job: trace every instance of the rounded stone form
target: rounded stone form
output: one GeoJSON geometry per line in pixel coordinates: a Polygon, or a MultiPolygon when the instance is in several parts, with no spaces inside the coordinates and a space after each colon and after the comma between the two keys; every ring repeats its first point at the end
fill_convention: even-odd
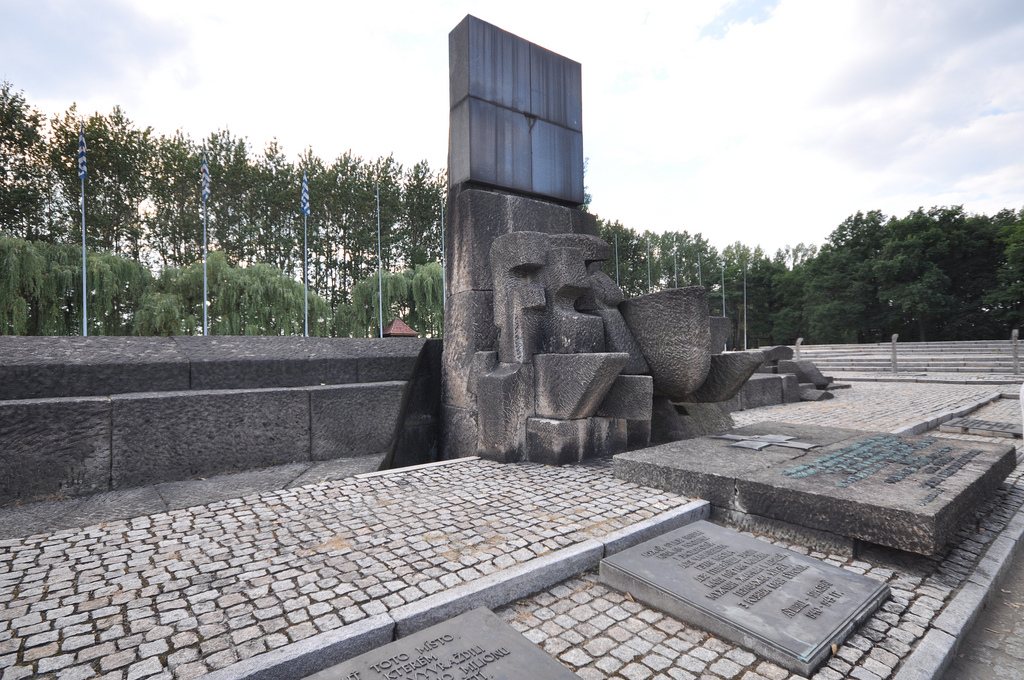
{"type": "Polygon", "coordinates": [[[704,287],[695,286],[666,290],[625,300],[618,307],[650,367],[655,394],[663,395],[674,401],[681,401],[703,384],[710,370],[711,352],[710,322],[704,287]]]}

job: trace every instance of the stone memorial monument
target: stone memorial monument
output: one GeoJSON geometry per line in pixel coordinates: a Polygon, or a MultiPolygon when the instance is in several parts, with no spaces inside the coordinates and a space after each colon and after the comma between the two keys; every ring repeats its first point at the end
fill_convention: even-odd
{"type": "Polygon", "coordinates": [[[839,644],[890,595],[886,584],[704,521],[698,521],[601,560],[600,581],[679,619],[739,644],[780,666],[808,677],[830,656],[832,644],[839,644]]]}
{"type": "Polygon", "coordinates": [[[991,495],[1015,467],[1016,455],[1012,444],[981,443],[772,422],[733,429],[728,437],[707,437],[620,454],[614,458],[615,477],[711,501],[714,516],[744,524],[803,528],[852,541],[863,541],[927,555],[938,553],[971,516],[978,504],[991,495]]]}
{"type": "Polygon", "coordinates": [[[578,677],[487,609],[478,608],[309,676],[305,680],[369,680],[376,678],[391,680],[517,680],[524,678],[559,680],[578,680],[578,677]]]}
{"type": "Polygon", "coordinates": [[[652,439],[667,440],[728,428],[727,417],[709,403],[731,399],[764,359],[759,352],[737,353],[726,358],[712,351],[711,323],[702,287],[671,289],[627,301],[600,265],[611,257],[610,246],[598,237],[596,219],[578,207],[583,200],[582,102],[581,65],[468,15],[450,34],[450,119],[449,182],[445,257],[447,296],[443,366],[442,416],[445,458],[475,455],[502,462],[532,461],[560,465],[647,444],[652,439]]]}

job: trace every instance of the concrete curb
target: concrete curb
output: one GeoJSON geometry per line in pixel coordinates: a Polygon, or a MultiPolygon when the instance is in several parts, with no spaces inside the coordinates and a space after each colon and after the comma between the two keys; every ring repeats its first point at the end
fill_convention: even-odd
{"type": "Polygon", "coordinates": [[[928,377],[924,374],[917,376],[845,376],[840,372],[832,371],[837,379],[852,382],[904,382],[948,384],[985,385],[999,386],[1003,385],[1018,384],[1024,381],[1020,376],[1001,374],[997,377],[985,379],[948,378],[928,377]]]}
{"type": "Polygon", "coordinates": [[[890,434],[901,435],[917,435],[932,429],[955,418],[965,416],[1002,397],[1001,392],[996,392],[957,410],[943,413],[933,417],[892,430],[890,434]]]}
{"type": "MultiPolygon", "coordinates": [[[[693,500],[685,504],[602,537],[581,542],[394,609],[388,612],[254,656],[205,676],[211,680],[297,680],[387,643],[481,606],[493,609],[534,593],[597,566],[602,558],[689,523],[710,517],[711,504],[704,500],[693,500]]],[[[472,457],[419,466],[423,467],[476,460],[472,457]]],[[[368,473],[362,476],[375,476],[382,473],[368,473]]]]}
{"type": "Polygon", "coordinates": [[[395,625],[390,616],[383,614],[359,621],[335,630],[322,633],[236,663],[204,676],[208,680],[290,680],[302,678],[392,641],[395,625]]]}
{"type": "Polygon", "coordinates": [[[993,590],[1000,586],[1014,558],[1021,549],[1024,532],[1024,507],[1022,507],[992,542],[977,563],[958,594],[949,602],[935,621],[930,630],[902,664],[893,680],[930,680],[941,678],[951,663],[960,645],[969,633],[993,590]]]}

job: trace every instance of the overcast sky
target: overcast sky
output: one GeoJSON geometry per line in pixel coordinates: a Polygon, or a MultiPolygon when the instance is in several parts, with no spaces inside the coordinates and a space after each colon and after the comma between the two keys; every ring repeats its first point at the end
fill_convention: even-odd
{"type": "Polygon", "coordinates": [[[447,33],[468,13],[582,63],[584,147],[593,212],[638,230],[701,232],[718,248],[737,241],[769,251],[799,242],[821,244],[842,219],[861,209],[903,215],[919,206],[962,205],[970,212],[993,214],[1003,208],[1024,209],[1024,3],[1020,0],[757,0],[662,2],[642,4],[518,0],[514,2],[276,2],[230,1],[0,0],[0,79],[8,80],[45,114],[63,112],[74,101],[82,111],[107,113],[119,103],[136,123],[167,135],[180,127],[197,140],[222,127],[244,136],[259,150],[274,136],[294,160],[306,146],[328,161],[349,149],[367,159],[392,153],[406,166],[425,158],[434,169],[445,166],[448,134],[447,33]]]}

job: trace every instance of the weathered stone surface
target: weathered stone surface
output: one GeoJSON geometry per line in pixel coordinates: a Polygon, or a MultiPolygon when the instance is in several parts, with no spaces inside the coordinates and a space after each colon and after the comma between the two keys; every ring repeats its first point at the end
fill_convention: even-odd
{"type": "MultiPolygon", "coordinates": [[[[558,246],[553,242],[547,256],[547,263],[541,273],[546,299],[540,342],[541,351],[547,353],[588,353],[605,351],[605,333],[603,321],[600,316],[579,312],[576,308],[576,301],[589,290],[590,277],[587,272],[583,249],[569,246],[558,246]]],[[[583,235],[567,235],[560,238],[560,243],[572,243],[571,239],[588,239],[583,235]]]]}
{"type": "Polygon", "coordinates": [[[553,465],[563,465],[582,461],[586,456],[591,439],[591,419],[565,420],[558,420],[542,418],[529,418],[526,423],[526,437],[527,459],[532,462],[553,465]]]}
{"type": "Polygon", "coordinates": [[[651,419],[643,419],[641,420],[627,420],[627,443],[629,448],[636,448],[647,447],[651,441],[651,419]]]}
{"type": "Polygon", "coordinates": [[[499,236],[517,231],[532,231],[550,234],[585,233],[597,235],[596,219],[582,211],[539,200],[463,186],[453,188],[449,195],[449,209],[446,214],[449,219],[450,228],[446,230],[446,284],[450,303],[452,294],[475,290],[492,290],[492,283],[489,259],[492,243],[499,236]]]}
{"type": "Polygon", "coordinates": [[[743,386],[740,392],[742,406],[745,410],[784,403],[783,376],[758,374],[752,376],[743,386]]]}
{"type": "Polygon", "coordinates": [[[421,338],[311,338],[291,336],[218,336],[204,337],[181,336],[173,338],[191,363],[191,389],[237,389],[282,387],[410,380],[426,340],[421,338]]]}
{"type": "Polygon", "coordinates": [[[0,401],[0,487],[0,505],[31,502],[70,496],[78,496],[110,489],[110,400],[102,397],[71,397],[69,398],[0,401]]]}
{"type": "Polygon", "coordinates": [[[311,460],[329,460],[337,458],[389,453],[397,439],[404,402],[408,395],[409,382],[400,381],[312,388],[310,392],[311,436],[311,460]]]}
{"type": "Polygon", "coordinates": [[[800,400],[805,401],[820,401],[834,398],[833,394],[825,390],[816,389],[812,384],[807,384],[801,383],[799,386],[799,392],[800,400]]]}
{"type": "Polygon", "coordinates": [[[780,345],[765,349],[761,348],[765,355],[765,359],[766,363],[776,363],[781,360],[793,360],[794,352],[792,347],[785,345],[780,345]]]}
{"type": "Polygon", "coordinates": [[[521,231],[499,236],[494,241],[489,253],[494,293],[494,322],[498,329],[498,359],[503,363],[529,363],[535,353],[539,351],[542,338],[542,317],[547,303],[543,279],[543,270],[547,263],[550,244],[546,234],[534,231],[521,231]]]}
{"type": "Polygon", "coordinates": [[[723,317],[711,316],[709,319],[710,324],[711,350],[712,354],[717,354],[724,351],[731,335],[731,322],[729,318],[723,317]]]}
{"type": "Polygon", "coordinates": [[[534,367],[536,386],[536,414],[540,417],[566,420],[584,418],[594,415],[629,358],[625,353],[584,353],[580,354],[538,354],[534,356],[534,367]]]}
{"type": "Polygon", "coordinates": [[[831,378],[824,377],[814,363],[809,360],[779,360],[778,365],[779,373],[791,373],[796,375],[800,383],[813,383],[817,389],[825,389],[831,381],[831,378]]]}
{"type": "Polygon", "coordinates": [[[832,654],[834,649],[890,595],[886,584],[701,520],[603,559],[600,568],[600,581],[690,624],[747,647],[760,656],[809,678],[832,654]]]}
{"type": "Polygon", "coordinates": [[[629,433],[627,420],[622,418],[593,417],[588,419],[590,423],[589,437],[589,443],[582,455],[582,459],[590,458],[619,453],[627,450],[629,433]]]}
{"type": "Polygon", "coordinates": [[[310,452],[309,425],[309,391],[301,388],[259,390],[212,390],[124,395],[112,397],[111,486],[115,489],[208,476],[212,474],[307,460],[310,452]]]}
{"type": "Polygon", "coordinates": [[[721,353],[711,355],[710,369],[704,383],[695,391],[687,397],[686,401],[701,402],[722,402],[727,401],[740,392],[749,379],[764,362],[764,354],[759,351],[747,351],[743,352],[721,353]]]}
{"type": "Polygon", "coordinates": [[[773,445],[759,451],[730,446],[731,441],[706,438],[616,455],[615,474],[622,479],[712,501],[715,505],[822,531],[918,553],[935,554],[949,541],[981,500],[994,491],[1016,464],[1013,446],[871,433],[779,423],[763,423],[733,430],[729,434],[761,435],[774,434],[797,437],[800,442],[820,445],[808,451],[773,445]]]}
{"type": "Polygon", "coordinates": [[[553,680],[576,680],[577,676],[509,626],[489,610],[481,607],[410,635],[307,677],[306,680],[349,680],[378,677],[413,678],[420,674],[425,678],[488,678],[492,680],[518,680],[522,678],[541,678],[553,680]]]}
{"type": "Polygon", "coordinates": [[[800,392],[800,388],[798,380],[796,376],[792,374],[780,374],[782,381],[783,399],[783,403],[796,403],[801,401],[800,392]]]}
{"type": "Polygon", "coordinates": [[[115,337],[49,337],[0,335],[0,400],[106,395],[133,392],[189,389],[189,362],[171,338],[115,337]]]}
{"type": "Polygon", "coordinates": [[[445,317],[445,334],[442,356],[442,403],[464,409],[476,409],[475,387],[471,383],[478,376],[473,371],[473,357],[477,352],[494,350],[497,339],[497,328],[493,322],[492,292],[488,291],[470,291],[448,296],[445,317]]]}
{"type": "Polygon", "coordinates": [[[620,311],[649,364],[654,382],[654,392],[680,402],[704,382],[710,368],[710,338],[709,319],[704,290],[701,286],[666,290],[626,300],[620,306],[620,311]]]}
{"type": "Polygon", "coordinates": [[[524,459],[525,433],[526,421],[535,412],[534,393],[534,371],[532,365],[499,363],[493,372],[480,376],[477,382],[479,437],[477,447],[478,455],[499,462],[516,462],[524,459]]]}
{"type": "Polygon", "coordinates": [[[724,432],[733,426],[732,418],[716,404],[704,404],[696,403],[674,404],[665,397],[655,396],[653,402],[651,424],[651,442],[668,442],[694,438],[724,432]]]}
{"type": "Polygon", "coordinates": [[[583,202],[583,177],[581,68],[580,64],[468,15],[449,35],[451,130],[450,134],[449,171],[451,185],[476,182],[516,191],[536,194],[578,205],[583,202]]]}
{"type": "Polygon", "coordinates": [[[479,435],[477,417],[477,412],[448,405],[442,405],[441,440],[441,455],[445,459],[451,459],[477,455],[477,450],[479,435]]]}
{"type": "Polygon", "coordinates": [[[652,414],[653,382],[651,376],[627,375],[618,375],[596,412],[598,416],[617,418],[623,418],[633,421],[649,421],[652,414]]]}

